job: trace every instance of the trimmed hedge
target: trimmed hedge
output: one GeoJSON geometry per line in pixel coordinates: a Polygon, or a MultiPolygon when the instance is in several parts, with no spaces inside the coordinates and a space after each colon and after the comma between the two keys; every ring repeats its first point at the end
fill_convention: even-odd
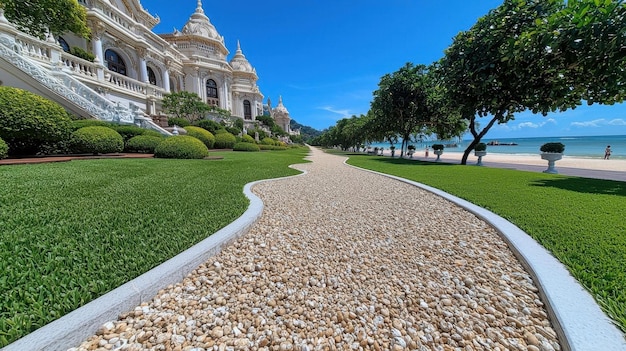
{"type": "Polygon", "coordinates": [[[120,125],[114,124],[110,126],[110,127],[119,133],[123,138],[125,142],[134,137],[140,135],[163,136],[159,132],[143,128],[133,125],[120,125]]]}
{"type": "Polygon", "coordinates": [[[241,137],[241,142],[247,143],[251,143],[255,144],[256,143],[253,137],[250,136],[246,134],[241,137]]]}
{"type": "Polygon", "coordinates": [[[195,126],[189,126],[184,128],[187,132],[187,135],[194,137],[198,139],[204,143],[209,149],[213,149],[215,142],[215,136],[210,132],[203,128],[195,126]]]}
{"type": "Polygon", "coordinates": [[[181,118],[168,118],[168,126],[172,127],[173,126],[175,125],[179,127],[185,127],[191,125],[191,124],[188,120],[181,118]]]}
{"type": "Polygon", "coordinates": [[[124,141],[121,135],[111,128],[102,126],[94,126],[90,127],[84,127],[72,133],[71,140],[72,149],[77,153],[91,153],[96,154],[121,152],[124,148],[124,141]]]}
{"type": "Polygon", "coordinates": [[[260,151],[260,149],[258,145],[253,143],[243,142],[238,142],[240,143],[236,143],[233,147],[233,151],[260,151]]]}
{"type": "Polygon", "coordinates": [[[228,131],[223,127],[221,128],[216,130],[214,134],[215,135],[219,134],[228,133],[228,131]]]}
{"type": "Polygon", "coordinates": [[[281,146],[271,145],[260,144],[257,146],[259,146],[261,150],[271,150],[276,151],[285,150],[289,149],[285,146],[281,146]]]}
{"type": "Polygon", "coordinates": [[[1,138],[0,139],[0,159],[7,158],[8,156],[8,146],[5,141],[1,138]]]}
{"type": "Polygon", "coordinates": [[[0,137],[7,143],[10,155],[30,155],[35,154],[69,137],[70,132],[71,118],[61,106],[56,103],[22,89],[4,86],[0,86],[0,137]]]}
{"type": "Polygon", "coordinates": [[[214,147],[217,149],[232,149],[234,146],[236,142],[236,137],[230,133],[226,132],[222,133],[220,133],[215,136],[215,143],[214,147]]]}
{"type": "Polygon", "coordinates": [[[216,131],[224,128],[221,124],[215,121],[208,119],[203,119],[195,122],[195,126],[197,126],[206,130],[215,135],[216,131]]]}
{"type": "Polygon", "coordinates": [[[104,121],[93,119],[80,119],[82,120],[78,120],[72,121],[71,126],[72,131],[75,131],[79,129],[84,127],[97,126],[112,127],[113,125],[112,123],[104,121]]]}
{"type": "Polygon", "coordinates": [[[165,138],[160,136],[146,135],[137,135],[128,140],[125,144],[125,151],[129,152],[146,153],[154,153],[156,148],[165,138]]]}
{"type": "Polygon", "coordinates": [[[208,149],[204,143],[198,139],[194,137],[186,135],[180,135],[168,137],[159,144],[155,149],[155,157],[162,158],[193,159],[201,159],[207,157],[209,153],[208,149]]]}
{"type": "Polygon", "coordinates": [[[269,137],[264,137],[260,142],[261,144],[266,145],[275,145],[275,140],[269,137]]]}

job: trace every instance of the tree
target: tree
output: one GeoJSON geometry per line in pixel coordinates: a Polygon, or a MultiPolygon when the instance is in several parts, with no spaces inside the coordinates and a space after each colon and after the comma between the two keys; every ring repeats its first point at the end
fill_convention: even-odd
{"type": "Polygon", "coordinates": [[[444,103],[445,96],[441,93],[443,88],[436,70],[421,64],[417,65],[408,63],[396,72],[383,76],[379,84],[379,89],[373,93],[374,97],[371,106],[372,119],[368,123],[368,131],[372,137],[385,139],[393,143],[399,134],[402,138],[401,157],[413,134],[428,135],[437,132],[443,135],[454,133],[459,129],[458,119],[451,109],[444,109],[448,105],[444,103]]]}
{"type": "Polygon", "coordinates": [[[197,94],[184,91],[172,93],[165,95],[162,102],[165,112],[177,118],[182,118],[187,120],[191,123],[202,118],[204,114],[210,110],[210,108],[206,103],[205,104],[197,94]]]}
{"type": "Polygon", "coordinates": [[[84,38],[89,38],[90,34],[90,30],[86,23],[86,9],[75,0],[0,0],[0,7],[4,8],[5,16],[19,29],[37,37],[44,38],[48,31],[56,35],[70,31],[84,38]]]}
{"type": "Polygon", "coordinates": [[[552,111],[574,108],[584,99],[589,103],[613,103],[623,100],[625,75],[623,67],[626,48],[624,41],[624,18],[625,6],[622,1],[571,0],[567,5],[562,0],[505,0],[503,4],[483,17],[469,30],[457,35],[441,61],[441,70],[448,92],[448,101],[452,101],[466,120],[473,139],[464,153],[461,164],[466,164],[468,155],[495,123],[506,123],[514,118],[514,114],[528,109],[536,113],[546,114],[552,111]],[[490,118],[479,131],[477,119],[484,117],[490,118]]]}

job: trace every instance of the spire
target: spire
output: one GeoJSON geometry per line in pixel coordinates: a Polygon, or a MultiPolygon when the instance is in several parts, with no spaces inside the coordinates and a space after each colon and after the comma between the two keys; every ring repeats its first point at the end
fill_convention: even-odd
{"type": "Polygon", "coordinates": [[[204,14],[204,12],[202,6],[202,2],[201,0],[197,0],[197,4],[196,13],[204,14]]]}
{"type": "Polygon", "coordinates": [[[282,95],[279,95],[279,104],[282,104],[282,95]]]}

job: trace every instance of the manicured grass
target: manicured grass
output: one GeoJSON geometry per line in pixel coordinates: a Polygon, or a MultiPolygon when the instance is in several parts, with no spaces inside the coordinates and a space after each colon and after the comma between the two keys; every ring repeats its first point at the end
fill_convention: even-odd
{"type": "Polygon", "coordinates": [[[212,156],[225,156],[222,160],[111,159],[107,160],[83,160],[64,163],[0,166],[0,304],[0,348],[145,272],[197,243],[239,217],[248,208],[248,201],[242,193],[244,184],[256,180],[298,174],[295,170],[288,168],[290,164],[301,163],[308,150],[301,148],[284,151],[248,153],[212,152],[212,156]]]}
{"type": "MultiPolygon", "coordinates": [[[[534,238],[569,268],[570,272],[592,293],[604,310],[622,330],[626,332],[626,222],[623,217],[626,206],[626,182],[602,180],[493,168],[444,164],[350,154],[348,163],[360,167],[398,176],[432,186],[481,206],[509,220],[534,238]]],[[[401,209],[413,211],[418,209],[401,209]]],[[[399,211],[402,205],[398,204],[399,211]]]]}

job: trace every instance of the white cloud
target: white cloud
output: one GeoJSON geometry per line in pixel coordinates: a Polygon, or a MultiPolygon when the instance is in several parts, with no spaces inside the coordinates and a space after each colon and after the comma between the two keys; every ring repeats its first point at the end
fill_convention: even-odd
{"type": "Polygon", "coordinates": [[[348,109],[335,109],[334,107],[330,106],[325,106],[323,107],[319,107],[319,109],[323,110],[340,115],[341,116],[344,118],[350,118],[352,115],[348,109]]]}
{"type": "Polygon", "coordinates": [[[602,125],[606,125],[608,122],[603,117],[602,119],[598,119],[589,121],[579,122],[573,122],[572,121],[571,126],[576,127],[599,127],[602,125]]]}
{"type": "Polygon", "coordinates": [[[626,125],[626,120],[622,119],[614,119],[610,121],[609,120],[608,124],[611,125],[623,126],[626,125]]]}
{"type": "Polygon", "coordinates": [[[529,122],[523,122],[516,125],[511,128],[513,130],[519,130],[525,128],[532,128],[534,129],[543,127],[548,124],[557,124],[555,119],[551,118],[549,118],[539,123],[529,122]]]}

